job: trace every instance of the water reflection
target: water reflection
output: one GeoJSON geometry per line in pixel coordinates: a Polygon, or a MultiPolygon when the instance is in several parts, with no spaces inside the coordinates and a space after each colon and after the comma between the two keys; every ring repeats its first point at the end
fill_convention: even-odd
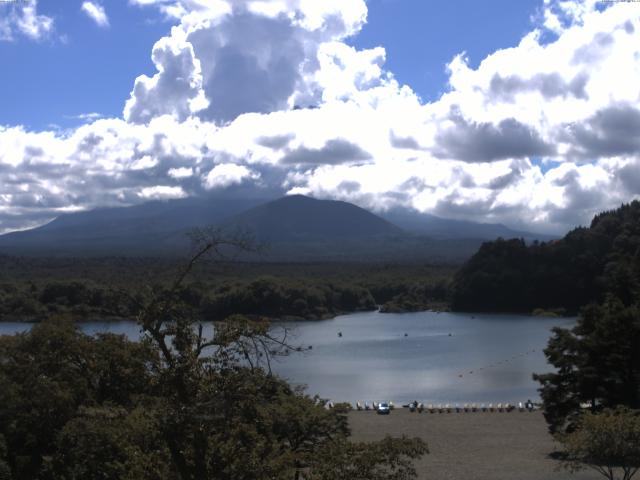
{"type": "MultiPolygon", "coordinates": [[[[392,400],[398,404],[416,399],[425,403],[454,402],[516,402],[538,397],[536,384],[531,377],[531,373],[549,371],[543,352],[553,326],[571,326],[575,320],[508,315],[478,315],[424,312],[408,314],[385,314],[367,312],[342,316],[321,322],[303,322],[280,324],[290,330],[292,344],[304,346],[313,345],[313,350],[278,358],[273,365],[275,372],[297,384],[306,384],[309,392],[335,401],[392,400]]],[[[81,325],[86,333],[108,332],[125,335],[131,339],[139,339],[141,329],[133,322],[90,322],[81,325]]],[[[29,329],[29,324],[13,323],[0,323],[0,332],[9,334],[29,329]]]]}

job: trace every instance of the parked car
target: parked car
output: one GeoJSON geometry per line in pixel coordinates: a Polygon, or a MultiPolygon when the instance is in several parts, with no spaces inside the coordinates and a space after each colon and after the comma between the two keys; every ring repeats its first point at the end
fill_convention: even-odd
{"type": "Polygon", "coordinates": [[[381,402],[378,406],[377,409],[377,413],[380,414],[388,414],[390,413],[390,409],[389,404],[385,402],[381,402]]]}

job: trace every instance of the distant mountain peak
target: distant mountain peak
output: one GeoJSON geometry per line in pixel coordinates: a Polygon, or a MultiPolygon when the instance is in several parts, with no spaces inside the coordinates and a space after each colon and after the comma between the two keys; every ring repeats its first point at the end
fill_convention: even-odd
{"type": "Polygon", "coordinates": [[[412,213],[382,217],[348,202],[322,199],[296,194],[268,201],[235,197],[197,197],[186,199],[150,202],[130,207],[106,208],[64,215],[46,225],[30,230],[0,236],[0,254],[87,256],[147,256],[180,255],[188,251],[190,246],[186,233],[193,228],[214,225],[223,228],[248,230],[270,247],[269,260],[361,260],[376,261],[382,259],[460,259],[471,255],[484,239],[521,235],[505,228],[444,219],[412,213]]]}
{"type": "Polygon", "coordinates": [[[258,206],[232,217],[225,223],[230,226],[239,226],[254,231],[259,238],[268,239],[291,240],[297,238],[309,238],[313,237],[324,238],[359,237],[374,235],[387,235],[398,234],[402,232],[400,228],[370,212],[357,206],[346,202],[333,200],[323,200],[301,195],[289,195],[258,206]]]}

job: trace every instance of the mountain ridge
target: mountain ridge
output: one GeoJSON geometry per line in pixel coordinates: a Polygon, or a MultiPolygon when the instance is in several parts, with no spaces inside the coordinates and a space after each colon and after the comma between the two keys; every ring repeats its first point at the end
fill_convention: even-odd
{"type": "MultiPolygon", "coordinates": [[[[194,228],[213,225],[228,231],[241,230],[253,232],[258,240],[271,244],[269,260],[299,260],[356,259],[365,260],[374,257],[409,260],[413,258],[450,259],[461,260],[473,254],[484,240],[496,238],[487,233],[477,234],[483,227],[476,224],[438,219],[438,235],[425,235],[428,229],[404,229],[388,219],[345,201],[317,199],[300,195],[290,195],[273,200],[212,197],[149,202],[130,207],[108,208],[63,215],[45,225],[29,230],[0,235],[0,254],[104,256],[113,255],[138,256],[157,256],[176,255],[188,251],[189,243],[186,233],[194,228]],[[452,226],[447,232],[447,221],[452,226]]],[[[413,224],[425,218],[414,215],[413,224]]]]}

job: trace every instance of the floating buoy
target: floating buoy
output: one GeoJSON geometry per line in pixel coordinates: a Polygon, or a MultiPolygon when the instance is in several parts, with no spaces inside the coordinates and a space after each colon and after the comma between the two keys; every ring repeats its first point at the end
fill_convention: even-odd
{"type": "Polygon", "coordinates": [[[338,333],[338,337],[342,337],[342,333],[340,330],[338,333]]]}

